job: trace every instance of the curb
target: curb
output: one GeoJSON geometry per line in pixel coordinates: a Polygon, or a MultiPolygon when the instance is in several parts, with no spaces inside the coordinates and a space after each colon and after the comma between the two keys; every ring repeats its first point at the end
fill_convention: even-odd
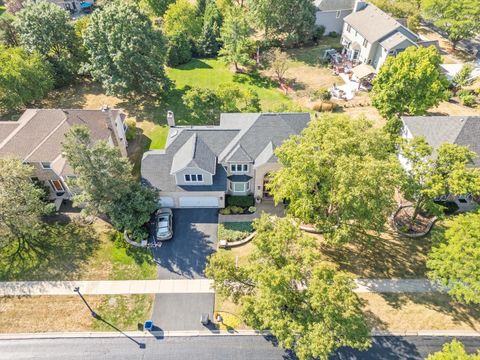
{"type": "MultiPolygon", "coordinates": [[[[126,336],[134,338],[156,338],[179,337],[204,337],[227,336],[270,336],[273,334],[269,331],[243,330],[229,332],[217,330],[211,331],[199,330],[201,331],[156,331],[152,332],[134,331],[121,333],[117,332],[76,332],[54,333],[20,333],[0,334],[0,341],[11,340],[49,339],[100,338],[121,338],[126,336]]],[[[475,331],[453,330],[439,330],[389,331],[375,330],[371,332],[371,337],[386,337],[390,336],[401,337],[414,337],[418,336],[431,337],[480,337],[480,332],[475,331]]]]}

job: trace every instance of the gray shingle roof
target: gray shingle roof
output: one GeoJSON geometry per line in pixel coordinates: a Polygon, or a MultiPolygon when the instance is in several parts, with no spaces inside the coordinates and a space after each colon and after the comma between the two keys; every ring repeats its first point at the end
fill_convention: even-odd
{"type": "Polygon", "coordinates": [[[243,148],[241,145],[237,145],[225,159],[225,161],[230,162],[250,162],[254,160],[249,156],[249,155],[243,148]]]}
{"type": "Polygon", "coordinates": [[[329,11],[346,10],[353,9],[355,2],[355,0],[315,0],[315,5],[319,11],[329,11]]]}
{"type": "Polygon", "coordinates": [[[175,174],[177,172],[186,168],[198,168],[204,170],[213,175],[216,169],[216,156],[210,148],[205,143],[201,138],[198,138],[197,133],[193,133],[180,149],[174,155],[171,167],[171,174],[175,174]]]}
{"type": "Polygon", "coordinates": [[[380,45],[387,50],[393,49],[394,48],[406,41],[407,41],[412,44],[414,44],[408,37],[398,31],[391,36],[387,37],[387,38],[380,42],[380,45]]]}
{"type": "Polygon", "coordinates": [[[153,186],[165,192],[188,191],[217,191],[223,187],[226,191],[226,178],[224,168],[219,165],[229,159],[252,159],[256,164],[257,160],[263,163],[270,162],[276,162],[273,152],[274,148],[279,145],[291,135],[300,133],[308,124],[310,117],[309,113],[261,114],[222,114],[220,126],[175,127],[170,129],[167,144],[165,151],[154,151],[146,152],[142,160],[141,173],[143,178],[153,186]],[[176,186],[175,177],[170,170],[182,168],[191,158],[191,144],[194,136],[198,145],[200,140],[211,152],[204,160],[202,156],[202,167],[210,166],[210,160],[215,156],[218,162],[214,179],[214,186],[176,186]]]}
{"type": "MultiPolygon", "coordinates": [[[[372,4],[367,3],[365,8],[359,11],[350,14],[344,18],[344,21],[350,25],[371,43],[378,41],[403,26],[399,22],[372,4]]],[[[412,36],[416,37],[413,33],[412,36]]]]}
{"type": "Polygon", "coordinates": [[[416,117],[402,117],[403,122],[413,136],[424,136],[427,141],[433,148],[437,148],[444,143],[451,143],[469,147],[469,149],[479,154],[474,160],[474,167],[480,167],[480,116],[418,116],[416,117]]]}

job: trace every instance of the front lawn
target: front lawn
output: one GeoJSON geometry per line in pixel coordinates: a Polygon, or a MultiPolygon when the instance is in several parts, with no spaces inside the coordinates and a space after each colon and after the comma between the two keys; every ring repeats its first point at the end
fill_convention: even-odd
{"type": "Polygon", "coordinates": [[[218,229],[218,240],[225,240],[228,242],[232,242],[241,240],[245,238],[253,232],[252,222],[229,222],[225,223],[219,224],[218,229]]]}

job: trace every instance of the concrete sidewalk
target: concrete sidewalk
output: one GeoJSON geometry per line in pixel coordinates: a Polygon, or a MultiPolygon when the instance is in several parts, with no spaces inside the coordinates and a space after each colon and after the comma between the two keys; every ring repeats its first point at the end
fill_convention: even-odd
{"type": "Polygon", "coordinates": [[[196,280],[138,280],[116,281],[40,281],[18,282],[0,282],[0,296],[44,295],[75,295],[74,288],[79,286],[80,292],[84,295],[91,295],[152,294],[199,293],[214,293],[212,287],[213,281],[206,279],[200,279],[196,280]]]}
{"type": "MultiPolygon", "coordinates": [[[[185,279],[183,280],[148,280],[104,281],[52,281],[10,282],[0,282],[0,296],[45,295],[74,295],[73,289],[79,286],[81,294],[88,295],[145,294],[173,294],[196,293],[214,293],[212,280],[204,279],[189,280],[185,279]]],[[[354,291],[358,293],[417,293],[444,292],[445,290],[434,284],[427,279],[356,279],[357,288],[354,291]]]]}

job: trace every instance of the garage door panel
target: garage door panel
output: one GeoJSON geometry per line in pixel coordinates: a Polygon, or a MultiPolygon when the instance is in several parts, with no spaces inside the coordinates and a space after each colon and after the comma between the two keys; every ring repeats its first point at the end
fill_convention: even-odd
{"type": "Polygon", "coordinates": [[[218,208],[219,206],[219,201],[218,197],[206,196],[203,197],[199,196],[197,197],[180,197],[179,200],[179,206],[187,208],[202,207],[218,208]]]}

